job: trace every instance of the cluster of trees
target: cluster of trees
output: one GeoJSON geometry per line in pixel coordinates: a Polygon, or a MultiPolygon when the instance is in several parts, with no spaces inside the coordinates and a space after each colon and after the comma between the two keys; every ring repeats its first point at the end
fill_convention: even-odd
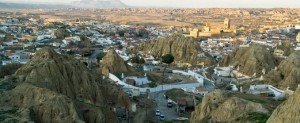
{"type": "Polygon", "coordinates": [[[79,48],[88,48],[92,47],[92,44],[89,38],[85,35],[81,35],[80,37],[81,41],[79,42],[77,43],[79,44],[77,44],[79,48]]]}
{"type": "Polygon", "coordinates": [[[131,60],[132,63],[142,64],[146,63],[145,62],[144,58],[140,58],[140,57],[136,55],[137,56],[132,57],[131,60]]]}
{"type": "Polygon", "coordinates": [[[154,88],[158,86],[157,83],[153,82],[149,83],[148,85],[150,88],[154,88]]]}
{"type": "Polygon", "coordinates": [[[8,75],[14,74],[17,70],[18,69],[23,65],[18,63],[13,63],[11,64],[10,64],[3,66],[0,67],[0,78],[3,78],[8,75]]]}
{"type": "Polygon", "coordinates": [[[57,39],[64,39],[65,37],[69,37],[70,36],[70,32],[69,32],[64,28],[60,28],[58,29],[57,29],[54,33],[57,39]]]}
{"type": "Polygon", "coordinates": [[[174,56],[171,54],[167,54],[161,57],[161,62],[169,65],[170,64],[174,61],[174,56]]]}
{"type": "MultiPolygon", "coordinates": [[[[171,54],[167,54],[161,57],[161,62],[166,64],[169,65],[174,62],[174,56],[171,54]]],[[[165,66],[163,72],[163,77],[165,75],[166,67],[168,66],[165,66]]]]}
{"type": "Polygon", "coordinates": [[[145,29],[144,28],[136,30],[136,36],[139,37],[148,38],[149,34],[149,32],[145,29]]]}
{"type": "Polygon", "coordinates": [[[117,33],[122,37],[126,36],[125,35],[125,33],[133,34],[134,35],[137,37],[147,38],[149,36],[149,32],[145,29],[143,28],[139,28],[141,29],[131,30],[119,30],[117,33]]]}

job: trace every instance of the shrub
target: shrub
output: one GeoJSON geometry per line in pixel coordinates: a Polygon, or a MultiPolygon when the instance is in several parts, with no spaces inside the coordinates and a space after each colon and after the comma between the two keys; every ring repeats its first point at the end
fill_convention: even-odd
{"type": "Polygon", "coordinates": [[[149,83],[149,87],[152,88],[158,87],[156,86],[158,85],[154,82],[150,82],[152,83],[149,83]]]}

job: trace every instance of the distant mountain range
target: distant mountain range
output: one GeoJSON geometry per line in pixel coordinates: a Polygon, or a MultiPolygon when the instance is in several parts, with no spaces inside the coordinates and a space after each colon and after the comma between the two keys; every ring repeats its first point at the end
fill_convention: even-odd
{"type": "Polygon", "coordinates": [[[19,3],[12,3],[4,2],[0,2],[0,9],[50,9],[65,8],[70,8],[71,6],[59,4],[33,4],[25,3],[27,4],[19,3]]]}
{"type": "Polygon", "coordinates": [[[128,6],[119,0],[80,0],[82,1],[73,2],[72,5],[64,4],[52,4],[40,3],[36,4],[32,3],[16,3],[4,2],[0,2],[0,9],[50,9],[67,8],[75,8],[73,7],[80,8],[124,8],[128,6]]]}
{"type": "Polygon", "coordinates": [[[80,0],[82,1],[74,2],[75,5],[72,6],[74,6],[82,8],[124,8],[127,6],[124,3],[119,0],[80,0]]]}

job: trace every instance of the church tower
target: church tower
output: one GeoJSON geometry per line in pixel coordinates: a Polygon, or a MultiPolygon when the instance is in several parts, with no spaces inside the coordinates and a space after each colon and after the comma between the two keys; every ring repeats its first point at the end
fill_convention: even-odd
{"type": "Polygon", "coordinates": [[[224,29],[230,29],[230,20],[227,18],[225,18],[224,21],[224,29]]]}

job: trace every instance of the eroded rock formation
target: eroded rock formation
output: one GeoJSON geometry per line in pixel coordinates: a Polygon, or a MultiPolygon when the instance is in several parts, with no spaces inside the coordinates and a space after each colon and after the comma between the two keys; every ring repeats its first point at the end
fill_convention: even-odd
{"type": "Polygon", "coordinates": [[[111,109],[118,106],[128,108],[129,102],[125,94],[120,91],[117,87],[103,80],[96,78],[87,68],[84,64],[70,57],[57,54],[55,51],[49,48],[44,48],[36,52],[36,55],[31,60],[31,61],[23,66],[13,75],[12,80],[4,80],[6,84],[12,85],[13,87],[1,92],[0,103],[1,107],[14,108],[15,113],[11,113],[10,115],[2,115],[3,121],[11,122],[12,117],[15,122],[27,121],[31,121],[43,123],[58,123],[73,122],[80,123],[86,122],[90,123],[107,122],[117,122],[117,118],[111,109]],[[19,112],[24,112],[22,116],[19,112]]]}
{"type": "Polygon", "coordinates": [[[135,69],[127,64],[115,51],[116,50],[110,49],[108,53],[106,54],[102,60],[102,62],[100,66],[100,70],[102,74],[107,76],[109,73],[118,74],[123,73],[134,72],[135,70],[135,69]]]}
{"type": "Polygon", "coordinates": [[[271,70],[275,68],[275,61],[273,56],[270,50],[267,46],[257,45],[252,45],[249,47],[238,47],[235,49],[234,50],[231,55],[229,55],[225,56],[220,65],[224,66],[228,66],[230,65],[237,68],[238,67],[239,67],[239,71],[247,75],[252,76],[255,72],[258,77],[264,73],[261,71],[265,70],[265,73],[267,73],[271,70]]]}
{"type": "Polygon", "coordinates": [[[261,104],[249,101],[241,98],[235,97],[230,97],[224,92],[220,90],[216,90],[216,91],[210,93],[204,97],[201,103],[196,108],[191,117],[191,123],[209,123],[222,122],[239,123],[243,123],[248,122],[251,120],[247,117],[253,113],[266,114],[268,113],[268,110],[261,104]]]}
{"type": "Polygon", "coordinates": [[[164,55],[168,54],[172,54],[173,55],[175,59],[174,63],[180,66],[184,64],[189,65],[202,65],[204,62],[204,65],[210,65],[214,63],[215,61],[209,55],[204,53],[200,47],[199,43],[196,42],[194,38],[189,37],[185,37],[181,35],[174,35],[172,36],[148,42],[146,42],[136,47],[135,51],[142,51],[149,54],[153,55],[155,58],[159,59],[164,55]]]}
{"type": "Polygon", "coordinates": [[[292,89],[296,89],[300,83],[300,51],[295,51],[285,60],[280,63],[278,67],[270,72],[265,78],[266,83],[272,84],[274,86],[280,87],[281,89],[285,89],[288,87],[290,87],[292,89]]]}
{"type": "Polygon", "coordinates": [[[300,106],[298,106],[300,103],[300,91],[298,90],[284,102],[277,107],[272,114],[268,120],[267,123],[296,123],[300,122],[299,112],[300,110],[300,106]]]}

